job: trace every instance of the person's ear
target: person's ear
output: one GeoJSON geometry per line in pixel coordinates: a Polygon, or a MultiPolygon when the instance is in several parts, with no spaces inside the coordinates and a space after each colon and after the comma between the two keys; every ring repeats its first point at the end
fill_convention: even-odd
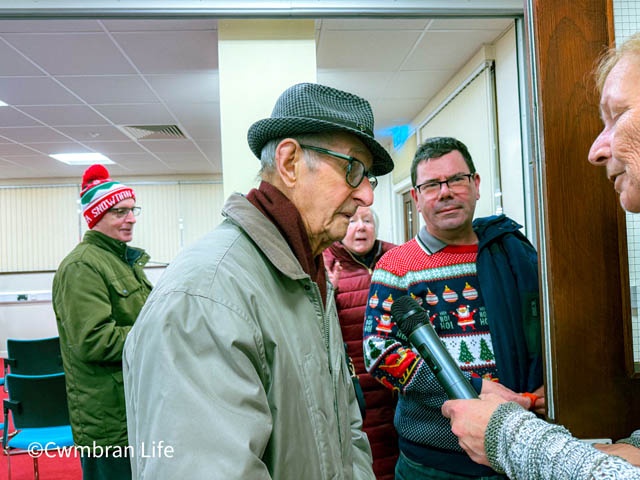
{"type": "Polygon", "coordinates": [[[474,175],[473,181],[474,181],[476,189],[476,199],[477,201],[480,197],[480,187],[479,189],[480,183],[480,175],[476,172],[474,175]]]}
{"type": "Polygon", "coordinates": [[[290,138],[286,138],[277,145],[275,153],[274,166],[283,184],[288,188],[292,188],[295,184],[299,174],[300,163],[303,153],[299,144],[294,140],[290,138]]]}

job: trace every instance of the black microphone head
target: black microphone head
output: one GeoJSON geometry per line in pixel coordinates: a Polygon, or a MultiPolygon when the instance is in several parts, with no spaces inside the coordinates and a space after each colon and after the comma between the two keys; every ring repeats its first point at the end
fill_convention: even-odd
{"type": "Polygon", "coordinates": [[[414,299],[407,295],[405,295],[395,300],[391,307],[391,311],[394,321],[399,328],[407,337],[417,328],[422,325],[429,323],[426,312],[422,308],[414,299]]]}

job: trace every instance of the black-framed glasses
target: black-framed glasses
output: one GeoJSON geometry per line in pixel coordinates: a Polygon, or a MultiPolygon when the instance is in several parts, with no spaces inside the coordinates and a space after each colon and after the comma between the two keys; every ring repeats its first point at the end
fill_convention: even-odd
{"type": "Polygon", "coordinates": [[[466,190],[475,174],[472,173],[468,174],[461,174],[461,173],[452,176],[442,181],[430,180],[421,184],[416,186],[415,188],[418,192],[429,196],[438,195],[441,190],[443,184],[447,185],[448,189],[454,192],[460,192],[466,190]]]}
{"type": "Polygon", "coordinates": [[[129,214],[129,212],[132,212],[134,216],[138,216],[141,211],[141,207],[137,206],[133,207],[129,207],[111,208],[107,211],[114,214],[119,219],[127,217],[129,214]]]}
{"type": "Polygon", "coordinates": [[[356,189],[361,183],[366,176],[371,184],[372,189],[375,189],[378,183],[377,177],[367,170],[363,162],[354,157],[344,154],[336,152],[321,147],[299,144],[302,148],[314,151],[345,160],[349,162],[346,172],[346,180],[349,186],[356,189]]]}

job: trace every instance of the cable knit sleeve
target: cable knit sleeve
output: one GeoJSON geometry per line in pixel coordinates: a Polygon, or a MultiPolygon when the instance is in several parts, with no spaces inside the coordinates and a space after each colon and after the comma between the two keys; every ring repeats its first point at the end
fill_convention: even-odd
{"type": "Polygon", "coordinates": [[[598,478],[621,480],[640,478],[640,469],[633,466],[619,457],[608,455],[571,436],[570,432],[562,426],[550,424],[538,418],[533,414],[524,410],[515,403],[510,402],[501,405],[491,417],[485,436],[485,449],[491,466],[497,471],[505,473],[512,479],[535,479],[548,480],[564,478],[575,480],[598,478]]]}
{"type": "Polygon", "coordinates": [[[640,430],[635,430],[628,438],[622,439],[616,442],[617,443],[624,443],[629,444],[637,448],[640,448],[640,430]]]}

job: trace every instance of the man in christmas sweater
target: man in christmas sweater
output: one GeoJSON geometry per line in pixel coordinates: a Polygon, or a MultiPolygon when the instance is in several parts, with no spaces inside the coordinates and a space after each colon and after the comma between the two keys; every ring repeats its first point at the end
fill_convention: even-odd
{"type": "Polygon", "coordinates": [[[442,416],[441,407],[447,396],[433,374],[396,326],[391,313],[391,305],[399,296],[410,295],[427,311],[428,317],[444,344],[478,393],[496,393],[502,397],[540,411],[544,409],[541,344],[540,337],[537,255],[530,243],[519,231],[519,225],[503,215],[472,220],[479,193],[480,178],[465,145],[454,138],[429,138],[417,151],[411,167],[412,196],[427,225],[414,239],[384,255],[378,263],[373,274],[365,317],[363,347],[366,369],[387,387],[400,392],[394,423],[398,431],[401,454],[396,467],[396,478],[503,478],[490,468],[473,462],[460,448],[447,419],[442,416]],[[538,398],[532,402],[516,392],[532,392],[538,398]]]}

